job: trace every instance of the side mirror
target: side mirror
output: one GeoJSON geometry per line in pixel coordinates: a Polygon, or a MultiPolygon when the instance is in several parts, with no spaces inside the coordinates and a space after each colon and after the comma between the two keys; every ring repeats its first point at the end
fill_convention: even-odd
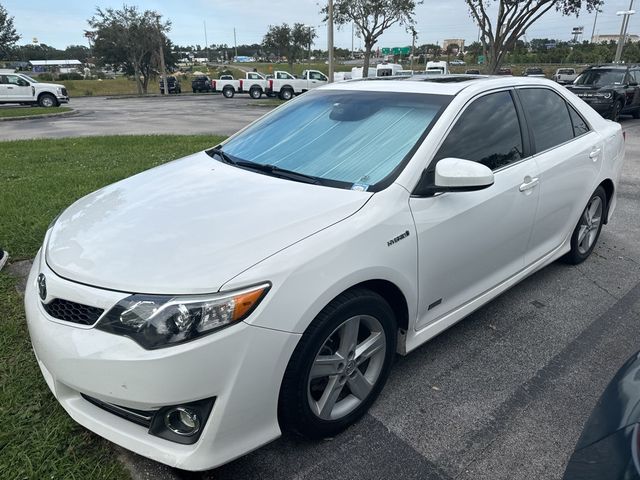
{"type": "Polygon", "coordinates": [[[492,171],[486,166],[480,163],[456,158],[446,158],[437,162],[435,169],[428,169],[424,171],[421,179],[414,191],[414,195],[425,196],[430,196],[436,193],[443,192],[465,192],[481,190],[490,187],[494,182],[494,176],[492,171]]]}
{"type": "Polygon", "coordinates": [[[636,87],[638,86],[638,82],[635,82],[633,81],[628,84],[631,87],[636,87]]]}

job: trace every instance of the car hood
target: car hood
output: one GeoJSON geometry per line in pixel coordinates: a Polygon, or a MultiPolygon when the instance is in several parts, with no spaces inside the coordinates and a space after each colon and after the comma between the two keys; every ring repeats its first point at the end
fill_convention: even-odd
{"type": "Polygon", "coordinates": [[[601,91],[606,92],[613,90],[619,86],[613,85],[596,86],[592,85],[571,85],[566,87],[571,91],[577,94],[584,93],[596,93],[601,91]]]}
{"type": "Polygon", "coordinates": [[[66,88],[64,85],[60,84],[46,83],[39,82],[37,83],[31,84],[37,88],[46,88],[50,89],[61,88],[66,88]]]}
{"type": "Polygon", "coordinates": [[[365,204],[372,194],[303,183],[267,176],[222,163],[201,152],[142,173],[99,190],[79,200],[63,212],[48,233],[46,259],[50,268],[60,276],[77,282],[124,292],[158,294],[189,294],[215,292],[230,279],[269,256],[353,214],[365,204]]]}

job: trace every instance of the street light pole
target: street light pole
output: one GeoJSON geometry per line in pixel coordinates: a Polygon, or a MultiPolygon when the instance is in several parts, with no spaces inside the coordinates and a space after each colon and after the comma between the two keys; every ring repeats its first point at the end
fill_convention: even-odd
{"type": "Polygon", "coordinates": [[[333,62],[334,58],[334,40],[333,35],[334,31],[333,6],[333,0],[328,0],[328,81],[329,83],[333,82],[334,76],[334,67],[333,62]]]}
{"type": "Polygon", "coordinates": [[[631,0],[629,8],[627,11],[623,11],[617,12],[617,15],[623,16],[623,20],[622,25],[615,56],[614,63],[619,63],[621,59],[623,49],[626,38],[627,29],[629,22],[630,16],[636,12],[633,9],[632,11],[634,0],[631,0]]]}
{"type": "Polygon", "coordinates": [[[169,87],[167,83],[166,72],[163,49],[163,39],[162,34],[160,30],[160,17],[158,16],[156,17],[157,23],[157,27],[159,42],[159,59],[161,75],[162,85],[163,87],[161,91],[161,95],[167,95],[169,92],[169,87]]]}
{"type": "Polygon", "coordinates": [[[594,43],[594,39],[596,28],[597,23],[598,15],[600,12],[600,11],[597,7],[596,12],[593,26],[592,33],[590,40],[590,43],[594,43]]]}

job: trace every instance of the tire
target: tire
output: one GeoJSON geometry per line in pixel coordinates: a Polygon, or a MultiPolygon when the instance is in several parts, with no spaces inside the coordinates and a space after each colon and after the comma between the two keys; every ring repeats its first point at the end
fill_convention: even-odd
{"type": "Polygon", "coordinates": [[[46,93],[42,93],[38,98],[38,103],[40,107],[47,108],[55,107],[59,106],[59,104],[56,98],[52,94],[46,93]]]}
{"type": "Polygon", "coordinates": [[[289,362],[281,385],[278,409],[281,428],[308,438],[317,439],[334,436],[358,420],[369,408],[381,391],[389,375],[395,353],[397,329],[394,313],[388,303],[378,294],[366,289],[355,289],[341,294],[324,308],[309,326],[297,346],[289,362]],[[357,353],[366,342],[372,342],[369,348],[357,353]],[[323,356],[323,363],[317,362],[323,356]]]}
{"type": "Polygon", "coordinates": [[[252,99],[260,99],[262,95],[262,91],[260,88],[254,87],[255,88],[251,88],[249,93],[252,99]]]}
{"type": "Polygon", "coordinates": [[[590,199],[582,213],[571,237],[571,250],[563,258],[564,262],[574,265],[581,263],[589,257],[595,247],[601,231],[603,223],[607,210],[607,200],[606,193],[602,186],[599,186],[592,195],[590,199]]]}
{"type": "Polygon", "coordinates": [[[280,99],[287,101],[292,99],[294,95],[294,91],[289,88],[284,88],[280,93],[280,99]]]}
{"type": "Polygon", "coordinates": [[[235,94],[235,92],[233,88],[231,87],[225,87],[222,92],[224,97],[227,98],[233,98],[235,94]]]}
{"type": "Polygon", "coordinates": [[[611,114],[610,115],[610,119],[615,122],[619,122],[620,113],[623,107],[622,101],[621,100],[617,100],[612,108],[611,114]]]}
{"type": "Polygon", "coordinates": [[[192,93],[194,93],[194,94],[198,91],[196,89],[192,89],[192,93]]]}

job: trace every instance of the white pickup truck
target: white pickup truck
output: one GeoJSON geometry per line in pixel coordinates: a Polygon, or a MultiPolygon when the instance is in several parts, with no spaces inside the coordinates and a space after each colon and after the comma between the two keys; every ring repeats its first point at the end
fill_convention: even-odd
{"type": "Polygon", "coordinates": [[[578,76],[578,72],[573,68],[559,68],[553,76],[553,80],[560,84],[571,84],[575,81],[578,76]]]}
{"type": "Polygon", "coordinates": [[[42,83],[24,74],[6,72],[8,73],[0,73],[0,104],[5,103],[36,104],[42,107],[56,107],[63,103],[69,103],[69,97],[65,86],[60,84],[42,83]]]}
{"type": "Polygon", "coordinates": [[[426,65],[425,73],[429,75],[449,75],[449,70],[448,65],[446,61],[429,61],[426,65]]]}
{"type": "Polygon", "coordinates": [[[328,83],[328,78],[322,72],[315,70],[306,70],[302,72],[302,78],[297,78],[288,72],[280,71],[274,72],[274,78],[268,80],[267,94],[272,95],[276,95],[283,100],[289,100],[295,96],[317,87],[324,85],[328,83]]]}
{"type": "Polygon", "coordinates": [[[211,81],[211,87],[213,92],[222,92],[223,96],[227,98],[233,98],[236,93],[248,93],[253,99],[259,99],[263,94],[267,92],[268,82],[264,76],[257,72],[246,72],[245,78],[236,80],[225,74],[219,79],[211,81]]]}

